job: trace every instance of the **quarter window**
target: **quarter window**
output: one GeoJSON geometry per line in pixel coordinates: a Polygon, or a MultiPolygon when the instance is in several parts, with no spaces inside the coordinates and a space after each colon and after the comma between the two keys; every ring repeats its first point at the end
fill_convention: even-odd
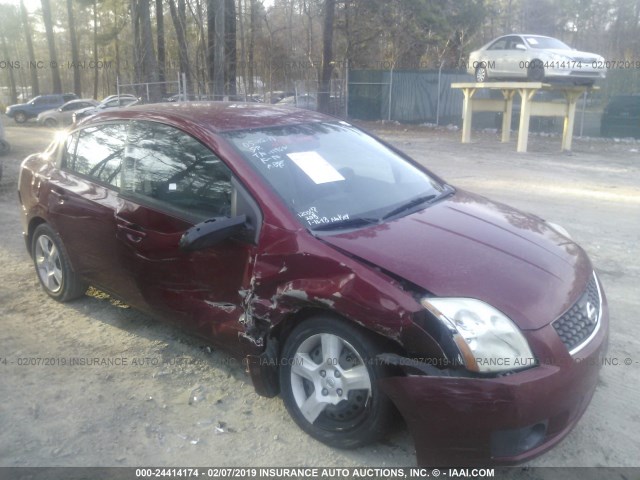
{"type": "Polygon", "coordinates": [[[216,216],[229,216],[231,209],[231,171],[213,152],[192,137],[177,129],[169,126],[151,122],[134,122],[130,128],[124,166],[122,191],[162,207],[167,207],[191,219],[204,219],[216,216]]]}

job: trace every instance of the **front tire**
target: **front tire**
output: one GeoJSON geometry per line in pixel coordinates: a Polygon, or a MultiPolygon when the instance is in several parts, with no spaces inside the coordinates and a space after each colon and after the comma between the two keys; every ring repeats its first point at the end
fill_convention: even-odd
{"type": "Polygon", "coordinates": [[[57,128],[58,124],[57,120],[56,120],[52,118],[47,118],[44,122],[45,126],[49,128],[57,128]]]}
{"type": "Polygon", "coordinates": [[[2,139],[0,139],[0,157],[9,153],[11,149],[10,144],[6,141],[2,139]]]}
{"type": "Polygon", "coordinates": [[[14,116],[14,119],[16,123],[20,124],[25,123],[27,119],[27,115],[23,112],[16,112],[14,116]]]}
{"type": "Polygon", "coordinates": [[[545,76],[544,65],[540,60],[536,59],[531,61],[527,74],[527,79],[532,82],[540,82],[544,81],[545,76]]]}
{"type": "Polygon", "coordinates": [[[71,268],[66,251],[58,234],[48,224],[41,224],[34,230],[32,245],[32,256],[38,278],[46,293],[57,301],[65,302],[83,296],[87,289],[87,284],[79,278],[71,268]]]}
{"type": "Polygon", "coordinates": [[[378,386],[378,380],[388,374],[386,367],[376,360],[376,355],[381,351],[373,337],[338,319],[326,316],[318,316],[305,321],[299,325],[291,332],[284,345],[280,370],[281,393],[286,407],[295,422],[308,434],[327,445],[342,448],[354,448],[376,441],[387,433],[392,424],[394,408],[390,400],[383,394],[378,386]]]}

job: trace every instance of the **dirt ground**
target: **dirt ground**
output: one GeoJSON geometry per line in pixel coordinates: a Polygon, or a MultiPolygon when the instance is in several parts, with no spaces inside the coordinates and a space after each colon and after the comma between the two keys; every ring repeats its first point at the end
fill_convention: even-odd
{"type": "MultiPolygon", "coordinates": [[[[257,396],[241,366],[221,351],[212,350],[203,342],[137,312],[112,305],[108,300],[89,297],[64,305],[49,299],[40,289],[22,239],[16,188],[19,163],[26,155],[44,148],[55,132],[32,125],[18,126],[5,117],[6,135],[14,150],[2,159],[4,170],[0,191],[0,466],[415,466],[413,441],[402,426],[388,441],[352,451],[335,450],[313,440],[294,425],[279,398],[267,399],[257,396]],[[70,366],[72,357],[86,364],[70,366]],[[101,365],[106,360],[118,365],[101,365]]],[[[454,185],[490,196],[564,226],[590,255],[603,282],[610,306],[611,320],[610,364],[602,368],[600,385],[588,410],[573,432],[556,448],[532,462],[530,466],[640,466],[640,338],[637,327],[640,308],[640,143],[630,140],[575,139],[572,155],[559,153],[559,137],[532,136],[528,154],[515,154],[515,141],[501,145],[495,132],[474,132],[474,144],[462,145],[455,129],[368,124],[369,128],[419,160],[454,185]]]]}

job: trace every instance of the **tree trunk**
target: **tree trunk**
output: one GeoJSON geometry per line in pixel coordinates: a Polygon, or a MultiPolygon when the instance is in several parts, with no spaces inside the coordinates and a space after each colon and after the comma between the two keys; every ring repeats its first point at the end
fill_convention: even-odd
{"type": "Polygon", "coordinates": [[[318,100],[318,111],[329,113],[330,107],[330,86],[333,67],[333,48],[332,50],[334,23],[335,0],[325,0],[324,9],[323,38],[323,51],[321,72],[319,85],[318,100]]]}
{"type": "Polygon", "coordinates": [[[215,63],[215,48],[216,44],[215,37],[215,27],[216,9],[215,4],[216,0],[207,0],[207,48],[206,52],[207,70],[207,75],[208,79],[207,84],[207,92],[212,96],[214,92],[214,81],[215,71],[214,67],[215,63]]]}
{"type": "Polygon", "coordinates": [[[73,71],[73,90],[76,95],[82,96],[81,82],[81,78],[79,66],[79,59],[78,46],[72,0],[67,0],[66,2],[68,18],[68,25],[71,49],[72,62],[74,66],[73,71]]]}
{"type": "MultiPolygon", "coordinates": [[[[166,82],[165,72],[166,64],[165,41],[164,23],[163,14],[163,0],[155,0],[156,26],[157,49],[158,57],[158,82],[166,82]]],[[[162,84],[160,86],[160,91],[163,96],[166,94],[166,85],[162,84]]]]}
{"type": "Polygon", "coordinates": [[[45,25],[49,54],[49,60],[51,67],[53,93],[62,93],[62,87],[59,69],[60,67],[57,62],[57,55],[56,51],[52,17],[51,12],[51,8],[49,0],[41,0],[43,19],[45,25]]]}
{"type": "Polygon", "coordinates": [[[257,23],[257,9],[256,0],[249,0],[250,4],[250,26],[248,52],[248,61],[249,93],[252,94],[254,93],[254,78],[255,74],[254,69],[254,56],[255,34],[257,23]]]}
{"type": "Polygon", "coordinates": [[[213,83],[214,99],[221,100],[224,95],[225,67],[225,0],[213,0],[214,10],[214,39],[215,43],[214,47],[213,70],[213,83]]]}
{"type": "MultiPolygon", "coordinates": [[[[158,79],[158,67],[153,42],[150,13],[150,0],[139,0],[138,4],[140,16],[140,26],[142,54],[143,81],[147,83],[157,83],[158,79]]],[[[146,100],[155,101],[160,100],[158,85],[150,85],[148,90],[150,98],[146,100]]],[[[147,90],[142,92],[146,97],[147,90]]]]}
{"type": "MultiPolygon", "coordinates": [[[[115,52],[116,74],[116,82],[120,82],[121,75],[120,66],[119,38],[119,31],[117,23],[114,26],[114,46],[115,52]]],[[[117,20],[118,16],[117,3],[114,3],[114,16],[117,20]]],[[[110,94],[110,88],[109,91],[110,94]]]]}
{"type": "Polygon", "coordinates": [[[235,0],[225,0],[225,26],[224,30],[225,46],[225,71],[224,76],[225,90],[225,94],[230,95],[236,95],[237,91],[236,84],[237,52],[236,45],[236,15],[235,0]]]}
{"type": "MultiPolygon", "coordinates": [[[[18,104],[17,91],[16,84],[14,75],[13,68],[9,67],[8,69],[8,73],[10,85],[10,95],[12,104],[18,104]]],[[[9,59],[10,57],[5,35],[0,35],[2,42],[2,46],[3,54],[5,58],[9,59]]]]}
{"type": "Polygon", "coordinates": [[[182,9],[184,5],[184,0],[178,0],[178,7],[176,7],[175,0],[169,0],[170,11],[178,43],[178,52],[179,56],[180,72],[185,74],[187,93],[192,93],[191,84],[190,66],[189,62],[185,31],[184,28],[185,24],[184,19],[185,15],[182,9]]]}
{"type": "Polygon", "coordinates": [[[206,85],[206,68],[207,62],[206,58],[207,48],[207,42],[206,33],[204,27],[205,22],[203,8],[203,0],[196,0],[196,12],[194,16],[198,30],[198,46],[196,50],[196,69],[194,85],[197,91],[193,93],[201,94],[203,86],[206,85]]]}
{"type": "Polygon", "coordinates": [[[98,99],[98,80],[99,80],[97,67],[98,63],[98,44],[97,21],[97,1],[93,0],[93,49],[94,71],[94,77],[93,98],[98,99]]]}
{"type": "MultiPolygon", "coordinates": [[[[26,8],[23,0],[20,0],[20,10],[26,41],[30,65],[35,65],[35,56],[32,38],[32,33],[26,8]]],[[[40,95],[38,75],[37,68],[29,68],[30,74],[32,95],[36,96],[40,95]]]]}
{"type": "MultiPolygon", "coordinates": [[[[132,53],[133,57],[134,74],[132,83],[139,83],[142,79],[142,69],[141,64],[142,54],[141,49],[142,51],[140,28],[140,14],[138,4],[138,0],[131,0],[131,12],[134,48],[132,53]]],[[[140,94],[139,88],[136,86],[136,94],[140,94]]]]}

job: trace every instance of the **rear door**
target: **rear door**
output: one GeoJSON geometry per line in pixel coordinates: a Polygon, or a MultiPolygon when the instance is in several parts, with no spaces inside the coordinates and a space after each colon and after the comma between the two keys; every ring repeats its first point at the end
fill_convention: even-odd
{"type": "Polygon", "coordinates": [[[131,287],[125,271],[119,260],[116,236],[115,211],[121,202],[118,195],[120,189],[121,169],[126,140],[126,123],[109,123],[79,130],[68,136],[61,153],[60,166],[49,180],[50,187],[47,200],[50,221],[55,229],[61,236],[75,271],[94,285],[122,298],[128,297],[131,287]]]}
{"type": "Polygon", "coordinates": [[[122,203],[116,213],[117,238],[120,245],[121,262],[128,268],[138,294],[143,300],[148,310],[174,321],[211,339],[226,343],[237,342],[243,319],[243,292],[249,288],[249,282],[256,246],[252,241],[230,238],[215,246],[192,252],[184,252],[179,247],[179,241],[184,232],[196,223],[214,217],[229,217],[232,213],[232,195],[234,190],[231,171],[214,152],[191,136],[171,126],[158,123],[140,121],[131,124],[123,169],[122,203]]]}
{"type": "Polygon", "coordinates": [[[490,73],[490,76],[504,76],[506,67],[505,64],[506,61],[505,56],[507,52],[507,37],[503,37],[498,39],[484,52],[487,60],[487,68],[490,73]]]}

